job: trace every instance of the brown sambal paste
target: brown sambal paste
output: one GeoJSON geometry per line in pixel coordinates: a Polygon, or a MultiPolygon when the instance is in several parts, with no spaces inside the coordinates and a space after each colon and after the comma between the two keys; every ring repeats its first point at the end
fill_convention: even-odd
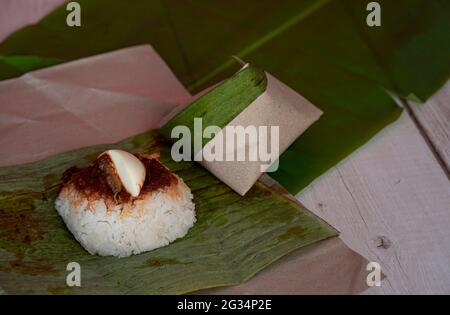
{"type": "Polygon", "coordinates": [[[63,175],[63,184],[70,183],[79,191],[83,191],[87,195],[95,195],[100,198],[114,200],[122,203],[134,200],[145,194],[165,188],[177,183],[177,177],[161,164],[158,160],[153,158],[149,159],[138,155],[136,155],[144,165],[146,170],[146,175],[144,183],[139,196],[136,198],[132,197],[123,187],[118,193],[114,193],[110,183],[108,183],[108,175],[105,173],[103,165],[110,163],[108,155],[102,155],[90,165],[84,169],[72,168],[65,171],[63,175]]]}

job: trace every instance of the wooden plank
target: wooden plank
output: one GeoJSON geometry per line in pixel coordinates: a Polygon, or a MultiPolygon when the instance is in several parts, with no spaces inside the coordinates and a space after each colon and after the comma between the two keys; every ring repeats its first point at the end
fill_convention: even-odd
{"type": "Polygon", "coordinates": [[[442,160],[449,174],[450,166],[450,81],[440,91],[425,104],[420,104],[409,102],[411,108],[417,120],[433,144],[435,150],[442,160]]]}
{"type": "Polygon", "coordinates": [[[341,231],[341,237],[347,245],[370,260],[379,262],[387,278],[381,286],[368,289],[365,294],[427,294],[450,293],[450,247],[448,243],[450,236],[450,186],[447,178],[408,114],[404,113],[398,121],[381,132],[371,141],[296,196],[305,206],[341,231]],[[384,237],[384,247],[382,242],[380,237],[384,237]]]}

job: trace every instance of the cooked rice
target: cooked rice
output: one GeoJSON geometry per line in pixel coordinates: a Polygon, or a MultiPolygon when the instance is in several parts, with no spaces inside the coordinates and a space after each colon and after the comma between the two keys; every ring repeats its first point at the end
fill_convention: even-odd
{"type": "Polygon", "coordinates": [[[193,197],[189,189],[182,179],[175,175],[177,180],[169,186],[152,191],[142,193],[139,198],[120,203],[106,198],[93,197],[80,190],[70,181],[64,185],[56,201],[56,209],[74,236],[89,253],[104,256],[111,256],[124,257],[155,249],[167,245],[175,240],[184,236],[196,221],[195,214],[195,204],[191,201],[193,197]]]}

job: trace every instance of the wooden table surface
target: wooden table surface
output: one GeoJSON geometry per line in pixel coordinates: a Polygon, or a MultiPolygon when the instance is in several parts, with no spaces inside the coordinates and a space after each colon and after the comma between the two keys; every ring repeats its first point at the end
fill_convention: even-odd
{"type": "MultiPolygon", "coordinates": [[[[369,142],[318,179],[297,195],[298,199],[311,210],[338,229],[344,242],[350,247],[372,261],[379,262],[386,277],[381,286],[368,289],[364,294],[450,294],[450,82],[445,87],[425,104],[401,103],[406,110],[398,121],[383,130],[369,142]]],[[[0,40],[18,28],[38,20],[63,0],[1,0],[0,21],[0,40]]]]}
{"type": "Polygon", "coordinates": [[[425,104],[404,103],[405,111],[398,121],[383,130],[369,142],[318,179],[296,196],[309,209],[341,231],[341,237],[347,245],[370,260],[379,262],[383,271],[387,277],[380,287],[374,287],[367,290],[365,294],[450,294],[450,180],[449,176],[450,156],[450,83],[449,83],[425,104]]]}

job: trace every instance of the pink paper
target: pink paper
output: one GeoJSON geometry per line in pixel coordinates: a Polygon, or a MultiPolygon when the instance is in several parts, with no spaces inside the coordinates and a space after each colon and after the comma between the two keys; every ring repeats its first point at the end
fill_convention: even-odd
{"type": "Polygon", "coordinates": [[[0,154],[0,165],[9,165],[30,162],[72,149],[103,143],[113,143],[128,137],[157,127],[164,116],[177,106],[188,103],[191,97],[164,62],[148,44],[124,49],[28,73],[20,78],[0,82],[0,146],[2,150],[0,154]]]}
{"type": "Polygon", "coordinates": [[[8,36],[20,28],[32,23],[38,22],[41,18],[45,16],[57,7],[68,0],[0,0],[0,41],[2,41],[8,36]]]}

